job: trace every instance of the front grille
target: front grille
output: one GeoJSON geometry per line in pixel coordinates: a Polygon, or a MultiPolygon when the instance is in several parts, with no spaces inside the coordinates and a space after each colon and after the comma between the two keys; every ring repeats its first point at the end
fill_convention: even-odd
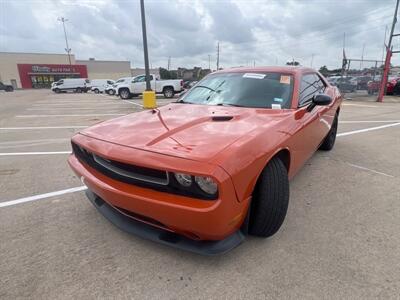
{"type": "Polygon", "coordinates": [[[164,186],[168,185],[169,181],[168,172],[159,170],[137,166],[116,161],[107,159],[92,153],[73,143],[72,144],[73,151],[77,158],[98,171],[114,179],[128,183],[143,185],[152,184],[164,186]]]}
{"type": "Polygon", "coordinates": [[[78,159],[80,161],[106,176],[115,180],[126,183],[163,192],[169,193],[206,200],[214,200],[218,198],[218,193],[214,195],[205,194],[196,184],[192,184],[191,188],[183,189],[171,173],[161,170],[128,164],[113,160],[110,160],[90,152],[76,144],[72,143],[73,152],[78,159]]]}

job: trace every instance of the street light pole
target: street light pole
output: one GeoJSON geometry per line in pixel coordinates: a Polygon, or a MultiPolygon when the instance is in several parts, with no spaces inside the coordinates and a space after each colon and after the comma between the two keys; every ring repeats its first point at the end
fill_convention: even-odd
{"type": "MultiPolygon", "coordinates": [[[[142,25],[143,43],[144,56],[145,68],[146,90],[143,93],[143,107],[146,108],[156,108],[156,100],[155,91],[152,91],[151,87],[150,78],[149,62],[148,53],[147,37],[145,15],[144,0],[140,0],[141,16],[142,25]]],[[[153,78],[153,79],[155,83],[156,78],[153,78]]]]}
{"type": "Polygon", "coordinates": [[[145,67],[146,85],[146,91],[151,91],[150,76],[149,67],[148,50],[147,39],[146,26],[145,15],[144,0],[140,0],[141,11],[142,31],[143,38],[144,58],[145,67]]]}
{"type": "Polygon", "coordinates": [[[63,17],[60,18],[58,18],[58,21],[61,21],[63,26],[65,40],[66,44],[66,48],[65,49],[67,53],[69,62],[70,66],[71,64],[71,58],[70,56],[71,48],[69,48],[67,35],[65,26],[65,22],[66,22],[69,20],[63,17]]]}

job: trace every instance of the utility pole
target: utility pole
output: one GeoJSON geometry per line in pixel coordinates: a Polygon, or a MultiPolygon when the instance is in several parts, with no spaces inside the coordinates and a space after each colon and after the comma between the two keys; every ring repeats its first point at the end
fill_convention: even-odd
{"type": "Polygon", "coordinates": [[[360,65],[360,70],[362,70],[364,57],[365,46],[365,42],[363,45],[361,58],[360,65]]]}
{"type": "Polygon", "coordinates": [[[170,55],[168,59],[168,64],[167,69],[169,72],[170,68],[171,58],[170,55]]]}
{"type": "Polygon", "coordinates": [[[386,56],[384,68],[382,76],[382,79],[380,88],[377,100],[377,102],[383,102],[383,98],[386,93],[386,87],[389,73],[391,56],[392,56],[392,53],[400,53],[400,51],[392,51],[392,41],[394,36],[400,36],[400,34],[394,34],[395,24],[396,26],[399,4],[400,0],[397,0],[391,28],[388,44],[386,50],[386,56]]]}
{"type": "Polygon", "coordinates": [[[210,71],[211,69],[211,56],[209,53],[208,55],[209,69],[210,71]]]}
{"type": "Polygon", "coordinates": [[[310,65],[312,69],[313,66],[313,62],[315,54],[313,53],[312,52],[311,60],[311,64],[310,65]]]}
{"type": "Polygon", "coordinates": [[[386,24],[385,29],[385,31],[383,45],[382,55],[382,59],[380,60],[384,61],[384,56],[386,48],[386,40],[388,27],[386,24]]]}
{"type": "Polygon", "coordinates": [[[256,66],[255,60],[253,60],[253,67],[255,67],[255,64],[256,66]]]}
{"type": "Polygon", "coordinates": [[[61,18],[58,18],[58,21],[62,22],[64,34],[66,45],[65,51],[67,52],[69,64],[71,65],[71,58],[70,56],[71,48],[69,48],[67,35],[65,26],[65,22],[66,22],[69,20],[63,17],[59,17],[61,18]]]}
{"type": "Polygon", "coordinates": [[[156,106],[156,101],[155,92],[151,90],[150,78],[149,63],[148,52],[147,37],[146,28],[145,13],[144,0],[140,0],[141,15],[142,27],[143,42],[144,56],[145,69],[146,85],[146,89],[143,93],[143,98],[144,108],[155,108],[156,106]]]}
{"type": "Polygon", "coordinates": [[[216,61],[217,72],[219,69],[219,62],[220,48],[219,42],[218,41],[217,48],[217,63],[216,61]]]}

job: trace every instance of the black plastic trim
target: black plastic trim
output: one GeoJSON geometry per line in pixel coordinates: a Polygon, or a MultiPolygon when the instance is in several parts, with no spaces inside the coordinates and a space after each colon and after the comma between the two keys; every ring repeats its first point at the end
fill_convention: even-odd
{"type": "Polygon", "coordinates": [[[195,184],[193,184],[186,189],[177,182],[174,175],[165,171],[156,169],[142,167],[119,162],[114,160],[107,160],[112,164],[121,169],[140,174],[142,178],[152,178],[155,180],[148,180],[146,181],[139,179],[140,175],[135,178],[121,175],[107,168],[95,161],[94,154],[88,151],[79,145],[72,142],[72,146],[73,152],[79,161],[88,165],[106,176],[118,181],[130,184],[163,192],[185,196],[198,199],[212,201],[218,199],[218,192],[212,195],[204,192],[195,184]],[[156,183],[156,179],[168,181],[168,185],[156,183]]]}
{"type": "Polygon", "coordinates": [[[203,255],[216,255],[225,253],[233,249],[242,243],[245,239],[245,234],[240,230],[239,230],[222,240],[216,241],[205,241],[193,240],[181,235],[158,228],[136,220],[123,214],[91,191],[87,189],[86,193],[87,197],[102,215],[113,224],[120,229],[131,234],[159,243],[187,251],[203,255]]]}

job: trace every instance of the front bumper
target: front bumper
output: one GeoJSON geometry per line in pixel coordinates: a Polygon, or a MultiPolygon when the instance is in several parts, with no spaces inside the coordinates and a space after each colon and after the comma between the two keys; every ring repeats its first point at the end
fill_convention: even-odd
{"type": "Polygon", "coordinates": [[[89,189],[86,193],[88,198],[101,214],[113,224],[122,230],[140,237],[146,239],[166,245],[203,255],[212,255],[221,254],[229,251],[236,247],[243,242],[245,238],[245,235],[240,229],[222,240],[216,241],[201,241],[193,240],[181,235],[158,228],[136,220],[122,213],[92,192],[89,189]]]}
{"type": "Polygon", "coordinates": [[[139,220],[161,229],[185,236],[193,240],[212,241],[224,240],[235,232],[239,230],[246,216],[250,198],[242,201],[237,200],[232,181],[229,175],[219,167],[211,167],[207,164],[154,153],[108,143],[81,135],[76,135],[73,142],[79,144],[92,152],[110,159],[119,160],[125,157],[133,159],[130,163],[134,164],[140,161],[143,166],[150,167],[156,162],[158,167],[170,171],[179,171],[189,173],[194,170],[200,173],[213,175],[220,183],[220,190],[218,200],[202,200],[180,195],[172,194],[119,181],[106,176],[77,159],[76,155],[71,155],[68,161],[71,167],[92,192],[116,209],[140,216],[139,220]],[[179,170],[175,170],[176,166],[179,166],[179,170]]]}

